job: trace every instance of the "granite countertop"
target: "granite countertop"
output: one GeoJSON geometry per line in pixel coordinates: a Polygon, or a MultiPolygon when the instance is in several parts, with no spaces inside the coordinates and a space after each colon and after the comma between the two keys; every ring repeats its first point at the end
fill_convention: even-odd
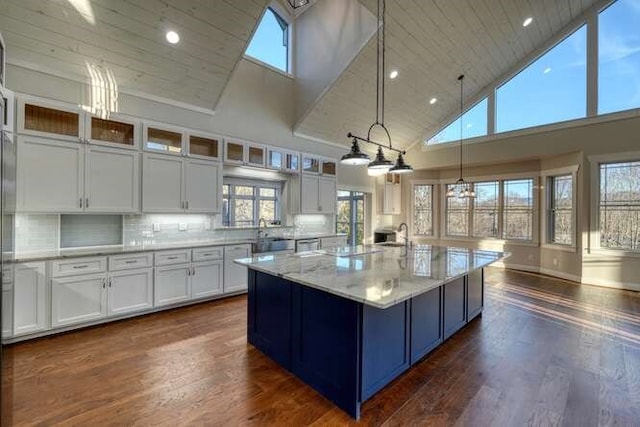
{"type": "Polygon", "coordinates": [[[407,251],[404,247],[384,247],[366,245],[364,246],[339,248],[330,250],[321,250],[292,254],[280,254],[258,255],[251,258],[235,260],[236,263],[246,265],[255,270],[278,276],[285,279],[383,309],[435,288],[475,270],[507,257],[506,253],[483,250],[474,250],[463,248],[419,245],[407,251]]]}
{"type": "MultiPolygon", "coordinates": [[[[11,254],[7,254],[7,262],[24,262],[90,256],[101,256],[140,252],[176,249],[183,249],[212,246],[223,246],[241,244],[250,244],[255,242],[255,239],[243,238],[227,238],[225,239],[197,240],[169,243],[152,243],[136,245],[120,245],[100,246],[80,248],[57,249],[33,251],[22,251],[11,254]]],[[[327,237],[347,236],[345,234],[333,233],[307,234],[301,233],[286,238],[293,240],[327,237]]]]}
{"type": "Polygon", "coordinates": [[[183,249],[213,246],[222,246],[242,244],[251,244],[254,240],[249,239],[216,239],[218,240],[194,241],[188,241],[173,243],[147,244],[135,245],[122,245],[102,246],[83,248],[77,248],[23,252],[17,252],[13,254],[12,261],[17,262],[37,261],[55,259],[89,256],[100,256],[152,251],[176,249],[183,249]]]}

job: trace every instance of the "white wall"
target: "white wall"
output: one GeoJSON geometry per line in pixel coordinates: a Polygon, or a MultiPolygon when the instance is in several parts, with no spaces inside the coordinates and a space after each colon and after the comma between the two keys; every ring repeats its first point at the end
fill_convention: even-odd
{"type": "Polygon", "coordinates": [[[295,86],[296,114],[295,123],[299,123],[345,70],[352,61],[375,33],[377,28],[377,18],[372,14],[357,0],[323,0],[316,3],[296,20],[296,28],[294,64],[296,77],[295,86]]]}

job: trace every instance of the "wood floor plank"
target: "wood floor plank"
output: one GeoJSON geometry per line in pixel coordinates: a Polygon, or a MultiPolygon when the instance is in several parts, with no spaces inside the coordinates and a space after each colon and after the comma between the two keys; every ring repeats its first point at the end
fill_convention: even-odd
{"type": "Polygon", "coordinates": [[[357,423],[320,395],[246,342],[246,297],[242,296],[186,307],[8,346],[4,350],[2,414],[6,425],[52,425],[89,426],[99,425],[208,426],[246,425],[339,426],[347,425],[476,426],[564,425],[569,426],[618,425],[640,426],[640,297],[639,293],[581,285],[534,274],[487,268],[485,309],[483,314],[362,405],[361,421],[357,423]]]}

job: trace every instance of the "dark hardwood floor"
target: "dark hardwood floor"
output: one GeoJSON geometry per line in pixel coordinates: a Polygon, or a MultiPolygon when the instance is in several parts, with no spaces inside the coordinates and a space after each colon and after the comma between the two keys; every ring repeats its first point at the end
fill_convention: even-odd
{"type": "MultiPolygon", "coordinates": [[[[363,405],[362,425],[469,425],[476,426],[563,425],[579,426],[640,425],[640,294],[631,292],[579,285],[542,276],[488,268],[485,312],[480,317],[363,405]]],[[[235,297],[6,347],[3,390],[3,414],[9,425],[185,425],[346,425],[354,422],[344,413],[246,343],[246,297],[235,297]]]]}

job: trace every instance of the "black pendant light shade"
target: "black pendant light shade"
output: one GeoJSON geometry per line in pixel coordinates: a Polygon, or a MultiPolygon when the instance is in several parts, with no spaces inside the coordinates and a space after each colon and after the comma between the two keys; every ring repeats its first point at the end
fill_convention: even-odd
{"type": "Polygon", "coordinates": [[[404,159],[402,154],[400,153],[398,156],[395,166],[392,167],[389,172],[395,174],[405,174],[413,172],[413,168],[409,165],[405,163],[404,159]]]}
{"type": "Polygon", "coordinates": [[[347,165],[366,165],[370,163],[370,157],[365,153],[361,152],[359,145],[358,140],[354,138],[352,144],[351,150],[348,154],[343,155],[340,162],[347,165]]]}
{"type": "Polygon", "coordinates": [[[378,147],[378,151],[375,159],[368,164],[368,169],[381,170],[388,170],[394,166],[393,162],[385,158],[382,147],[378,147]]]}

